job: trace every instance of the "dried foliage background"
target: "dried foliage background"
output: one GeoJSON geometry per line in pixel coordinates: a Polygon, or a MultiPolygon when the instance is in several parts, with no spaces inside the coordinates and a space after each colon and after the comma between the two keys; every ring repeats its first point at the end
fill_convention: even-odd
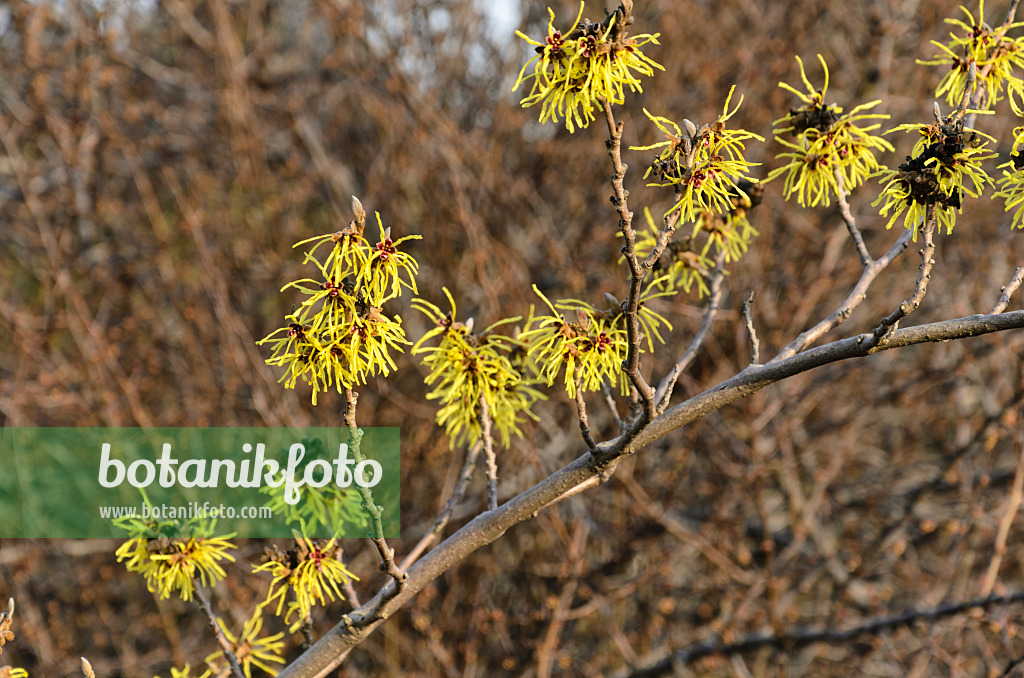
{"type": "MultiPolygon", "coordinates": [[[[349,196],[355,194],[399,234],[421,233],[421,295],[438,303],[447,284],[465,313],[484,323],[528,310],[531,281],[552,294],[599,300],[603,290],[623,295],[601,125],[571,136],[518,107],[509,87],[528,51],[511,29],[542,32],[547,8],[533,1],[505,21],[468,0],[306,1],[166,0],[149,4],[5,3],[0,13],[0,418],[4,425],[263,426],[341,422],[340,399],[312,408],[306,393],[282,391],[253,341],[278,325],[292,300],[276,290],[302,273],[292,242],[347,224],[349,196]]],[[[1024,588],[1019,517],[1002,552],[995,547],[1021,453],[1022,337],[1011,334],[896,351],[798,376],[707,417],[625,464],[608,484],[544,512],[446,574],[351,657],[350,675],[477,676],[612,675],[720,633],[725,640],[801,626],[844,626],[880,614],[1024,588]],[[985,583],[996,552],[1002,558],[997,581],[985,583]]],[[[638,26],[663,36],[649,54],[667,68],[623,109],[628,144],[656,140],[640,109],[700,123],[716,116],[732,83],[746,99],[734,123],[765,135],[793,102],[776,83],[798,81],[794,52],[818,75],[813,55],[822,52],[832,69],[831,99],[847,106],[880,97],[893,123],[928,121],[939,72],[913,63],[931,55],[958,3],[898,0],[773,2],[652,0],[637,3],[638,26]]],[[[0,541],[0,595],[19,601],[18,637],[3,657],[37,676],[78,676],[78,656],[87,656],[101,676],[149,676],[206,656],[214,644],[199,614],[181,602],[156,600],[113,559],[113,542],[24,542],[0,541]]],[[[782,202],[774,185],[751,219],[762,236],[727,281],[726,311],[682,388],[691,395],[736,372],[750,356],[738,308],[751,288],[763,352],[770,354],[835,307],[860,274],[858,262],[836,209],[801,210],[782,202]]],[[[698,675],[998,675],[1024,651],[1018,604],[841,643],[703,659],[690,668],[698,675]]],[[[407,359],[396,377],[361,390],[359,422],[403,428],[403,526],[408,546],[430,525],[462,462],[436,428],[418,367],[407,359]]],[[[999,206],[971,202],[952,236],[940,238],[935,278],[915,323],[988,311],[1024,253],[999,206]]],[[[563,465],[580,446],[572,402],[554,392],[525,441],[500,456],[502,492],[506,497],[563,465]]],[[[918,259],[912,250],[886,273],[846,328],[867,330],[911,292],[918,259]]],[[[249,542],[214,602],[228,619],[242,619],[267,584],[246,575],[263,544],[249,542]]],[[[876,188],[868,185],[851,198],[870,249],[877,255],[895,239],[869,207],[876,188]]],[[[663,305],[678,327],[658,366],[670,364],[700,320],[696,298],[663,305]]],[[[346,554],[366,593],[380,585],[371,547],[353,540],[346,554]]],[[[630,153],[633,205],[666,209],[668,196],[642,188],[642,153],[630,153]]],[[[1013,119],[1004,113],[978,122],[1007,146],[1013,119]]],[[[766,174],[778,149],[769,143],[751,150],[766,174]]],[[[482,509],[482,483],[476,483],[460,520],[482,509]]],[[[609,435],[615,430],[594,402],[591,425],[609,435]]],[[[908,153],[914,139],[900,134],[892,165],[908,153]]],[[[556,2],[561,24],[575,16],[574,2],[556,2]]],[[[415,337],[426,328],[406,307],[405,322],[415,337]]],[[[337,603],[321,621],[325,630],[346,607],[337,603]]],[[[989,2],[992,21],[1002,20],[1003,3],[989,2]]]]}

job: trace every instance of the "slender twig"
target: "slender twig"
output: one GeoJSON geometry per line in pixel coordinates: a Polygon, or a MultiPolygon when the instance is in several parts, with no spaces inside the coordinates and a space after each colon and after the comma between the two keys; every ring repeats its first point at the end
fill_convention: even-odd
{"type": "Polygon", "coordinates": [[[926,610],[911,609],[897,615],[871,618],[862,624],[844,630],[830,629],[805,629],[782,634],[752,635],[735,642],[726,643],[716,640],[696,644],[678,651],[652,665],[624,674],[631,678],[651,678],[655,676],[670,675],[674,669],[708,656],[725,656],[747,652],[767,647],[787,652],[819,642],[836,644],[850,641],[865,635],[874,636],[903,627],[908,627],[923,621],[934,621],[966,612],[973,609],[983,609],[1024,601],[1024,590],[1009,595],[993,596],[957,603],[948,603],[926,610]]]}
{"type": "Polygon", "coordinates": [[[925,223],[922,231],[923,245],[920,251],[921,261],[914,294],[889,315],[883,319],[873,332],[876,342],[897,327],[900,321],[919,307],[927,291],[927,287],[931,276],[931,270],[935,262],[933,256],[935,248],[934,239],[934,232],[936,220],[935,211],[937,206],[933,203],[927,206],[925,223]]]}
{"type": "Polygon", "coordinates": [[[692,361],[703,344],[719,311],[722,298],[722,285],[724,278],[724,258],[725,254],[724,250],[717,255],[715,271],[712,276],[709,288],[708,304],[703,315],[702,322],[700,327],[687,348],[668,374],[659,383],[656,393],[656,398],[658,405],[657,411],[659,415],[665,410],[669,402],[676,383],[679,377],[692,361]]]}
{"type": "Polygon", "coordinates": [[[751,344],[751,365],[760,365],[759,341],[753,322],[751,310],[754,299],[754,292],[752,289],[743,304],[742,311],[746,327],[751,344]]]}
{"type": "MultiPolygon", "coordinates": [[[[396,565],[394,558],[395,554],[394,550],[388,546],[383,534],[383,526],[382,521],[383,509],[374,503],[371,490],[356,483],[356,489],[360,494],[363,506],[370,515],[372,534],[371,539],[381,559],[379,569],[390,576],[395,584],[389,597],[397,595],[405,585],[408,575],[404,570],[396,565]]],[[[358,393],[346,386],[344,393],[345,399],[344,423],[350,429],[350,441],[349,448],[357,464],[362,462],[361,443],[363,434],[356,424],[356,409],[358,393]]],[[[384,617],[388,613],[382,605],[378,613],[384,617]]]]}
{"type": "Polygon", "coordinates": [[[596,443],[591,433],[586,407],[585,401],[582,394],[581,381],[581,377],[577,374],[575,386],[575,399],[580,429],[583,439],[589,450],[596,451],[597,447],[596,443]]]}
{"type": "Polygon", "coordinates": [[[486,465],[487,487],[487,505],[489,511],[497,508],[498,500],[497,479],[498,473],[491,431],[492,422],[486,398],[482,393],[480,400],[480,415],[486,465]]]}
{"type": "Polygon", "coordinates": [[[605,401],[615,421],[620,433],[624,431],[625,427],[625,424],[619,414],[611,388],[609,383],[606,381],[602,383],[602,392],[605,401]]]}
{"type": "Polygon", "coordinates": [[[1001,289],[1001,296],[996,304],[989,313],[993,314],[1005,311],[1013,294],[1024,282],[1024,266],[1017,268],[1012,278],[1008,284],[1001,289]]]}
{"type": "Polygon", "coordinates": [[[1009,678],[1017,667],[1024,663],[1024,656],[1020,656],[1011,661],[1006,667],[1002,673],[1000,673],[998,678],[1009,678]]]}
{"type": "Polygon", "coordinates": [[[201,586],[197,583],[195,586],[195,593],[200,607],[206,616],[211,628],[212,629],[235,678],[245,678],[231,645],[219,623],[213,611],[209,600],[201,586]]]}
{"type": "MultiPolygon", "coordinates": [[[[635,232],[632,226],[633,213],[629,211],[626,192],[623,186],[623,180],[627,167],[621,160],[621,141],[623,122],[616,122],[609,100],[602,100],[609,135],[606,145],[613,169],[611,181],[614,192],[611,199],[619,216],[619,228],[624,238],[623,253],[630,271],[629,293],[624,310],[628,347],[627,355],[623,368],[630,382],[639,395],[643,409],[643,419],[638,423],[642,424],[656,417],[655,392],[641,374],[639,368],[639,353],[642,339],[638,315],[642,282],[649,268],[638,261],[635,249],[635,232]]],[[[652,265],[660,254],[656,249],[648,257],[652,265]]],[[[659,238],[662,251],[668,240],[659,238]]]]}
{"type": "Polygon", "coordinates": [[[406,555],[401,564],[402,569],[408,569],[438,538],[450,519],[456,506],[461,502],[464,496],[477,461],[479,454],[483,447],[483,440],[478,440],[468,452],[455,489],[448,501],[443,511],[439,514],[430,530],[425,534],[411,551],[406,555]]]}
{"type": "Polygon", "coordinates": [[[998,529],[993,555],[982,586],[981,595],[986,596],[992,593],[1006,550],[1006,544],[1009,533],[1024,497],[1024,444],[1022,444],[1014,479],[1011,493],[1007,501],[1007,505],[998,529]]]}
{"type": "Polygon", "coordinates": [[[869,267],[873,261],[867,249],[862,236],[857,225],[846,196],[843,173],[838,166],[834,171],[834,175],[837,183],[837,197],[840,207],[840,213],[854,242],[856,248],[861,260],[862,264],[865,268],[869,267]]]}
{"type": "Polygon", "coordinates": [[[303,650],[308,649],[314,642],[312,630],[313,632],[312,607],[307,612],[301,626],[301,631],[303,638],[301,645],[303,650]]]}
{"type": "Polygon", "coordinates": [[[352,608],[358,608],[361,604],[358,594],[351,580],[346,578],[342,585],[345,596],[352,608]]]}
{"type": "Polygon", "coordinates": [[[630,475],[619,474],[617,478],[624,485],[635,501],[638,507],[680,542],[695,546],[707,560],[716,565],[733,579],[746,586],[753,586],[758,576],[743,569],[699,533],[688,528],[662,504],[649,496],[639,483],[630,475]]]}
{"type": "Polygon", "coordinates": [[[846,298],[832,314],[801,334],[781,351],[771,362],[787,359],[798,353],[829,331],[843,324],[857,307],[866,299],[868,289],[879,274],[907,249],[913,232],[907,228],[884,255],[864,268],[861,277],[846,298]]]}
{"type": "MultiPolygon", "coordinates": [[[[968,108],[968,104],[971,103],[971,95],[976,79],[978,75],[976,62],[972,60],[969,65],[967,75],[967,80],[958,106],[953,116],[953,122],[964,120],[968,108]]],[[[978,93],[982,92],[984,88],[978,88],[978,93]]],[[[985,68],[986,74],[990,65],[985,68]]]]}
{"type": "Polygon", "coordinates": [[[1011,0],[1008,10],[1006,18],[1003,24],[1004,27],[1008,27],[1013,22],[1016,10],[1020,0],[1011,0]]]}

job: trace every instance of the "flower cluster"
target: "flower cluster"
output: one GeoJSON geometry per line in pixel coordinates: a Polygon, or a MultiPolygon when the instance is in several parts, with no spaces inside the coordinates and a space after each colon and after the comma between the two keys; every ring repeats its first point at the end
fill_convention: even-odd
{"type": "Polygon", "coordinates": [[[275,614],[283,617],[286,622],[294,618],[290,629],[293,633],[310,617],[312,606],[345,599],[340,587],[352,580],[360,580],[340,560],[341,546],[334,540],[314,540],[304,536],[295,540],[295,548],[283,552],[275,547],[264,552],[264,563],[254,568],[254,572],[270,572],[273,577],[267,595],[261,607],[277,603],[275,614]]]}
{"type": "Polygon", "coordinates": [[[424,354],[423,363],[430,371],[424,382],[435,387],[426,398],[439,400],[441,407],[437,414],[437,424],[443,426],[453,445],[459,442],[475,443],[482,434],[482,403],[486,403],[489,417],[507,447],[513,434],[522,436],[519,426],[527,417],[534,417],[529,408],[544,396],[532,386],[537,382],[522,341],[495,331],[499,326],[517,322],[519,317],[503,320],[474,335],[472,318],[464,324],[456,321],[456,307],[449,290],[443,289],[452,310],[444,314],[437,306],[420,299],[414,300],[413,305],[436,324],[417,343],[411,351],[415,354],[424,354]],[[423,345],[433,337],[441,337],[436,347],[423,345]]]}
{"type": "MultiPolygon", "coordinates": [[[[584,391],[599,390],[605,382],[617,383],[623,395],[628,392],[628,382],[622,366],[628,352],[628,343],[621,306],[606,311],[598,311],[584,301],[569,299],[553,304],[533,285],[533,289],[544,301],[552,314],[539,319],[537,326],[521,334],[519,339],[529,342],[529,355],[536,361],[549,386],[564,369],[564,386],[570,397],[575,397],[577,385],[584,391]],[[567,320],[560,310],[575,312],[575,320],[567,320]]],[[[664,318],[655,314],[656,318],[667,324],[664,318]]]]}
{"type": "Polygon", "coordinates": [[[680,209],[680,219],[685,223],[694,221],[700,212],[723,213],[733,208],[733,196],[742,192],[737,182],[742,178],[754,182],[745,174],[758,163],[749,162],[743,157],[744,141],[750,139],[765,140],[758,135],[744,130],[727,129],[725,124],[738,110],[743,98],[730,112],[729,107],[735,86],[728,95],[722,114],[714,123],[697,128],[690,121],[684,121],[685,130],[669,119],[654,115],[644,109],[646,115],[666,137],[666,141],[639,147],[631,147],[631,150],[662,149],[644,174],[645,180],[653,173],[659,181],[648,186],[675,186],[676,202],[666,214],[680,209]]]}
{"type": "Polygon", "coordinates": [[[513,91],[529,78],[533,79],[531,91],[520,103],[525,107],[541,104],[540,122],[557,121],[563,116],[567,129],[572,133],[576,127],[585,128],[594,120],[595,103],[606,101],[612,104],[623,104],[627,87],[632,91],[643,91],[638,75],[652,76],[655,68],[664,70],[661,66],[643,54],[640,48],[649,43],[658,44],[657,35],[643,34],[627,37],[626,26],[633,20],[630,11],[622,6],[601,22],[594,23],[582,18],[584,4],[581,0],[579,13],[571,28],[565,32],[554,29],[554,12],[549,8],[548,34],[543,42],[535,40],[518,31],[517,35],[535,47],[537,54],[524,65],[514,86],[513,91]],[[532,63],[533,72],[526,74],[532,63]]]}
{"type": "MultiPolygon", "coordinates": [[[[224,623],[218,618],[217,620],[245,677],[252,678],[252,668],[255,667],[272,676],[276,676],[279,670],[271,664],[284,664],[285,660],[282,654],[285,645],[283,632],[267,636],[259,637],[263,626],[262,606],[259,606],[251,618],[245,622],[241,631],[237,636],[225,627],[224,623]]],[[[222,649],[206,657],[205,661],[212,670],[212,675],[230,675],[230,667],[222,649]]]]}
{"type": "Polygon", "coordinates": [[[1003,170],[1003,176],[997,182],[998,189],[994,196],[1005,200],[1005,211],[1016,208],[1011,223],[1011,228],[1019,228],[1024,229],[1024,155],[1020,152],[1024,142],[1024,127],[1019,127],[1014,130],[1015,140],[1011,159],[999,167],[1003,170]]]}
{"type": "Polygon", "coordinates": [[[929,204],[936,206],[936,220],[940,231],[951,232],[955,223],[956,212],[961,212],[964,196],[978,197],[986,184],[992,184],[992,180],[981,166],[981,162],[998,155],[985,147],[992,138],[974,130],[965,129],[962,117],[955,112],[944,118],[937,114],[935,123],[927,125],[901,125],[889,131],[916,131],[920,134],[911,155],[898,169],[883,172],[880,180],[886,185],[874,205],[882,204],[879,214],[886,216],[893,212],[885,228],[891,228],[899,216],[905,212],[904,226],[913,230],[915,241],[918,227],[924,222],[929,204]]]}
{"type": "Polygon", "coordinates": [[[841,178],[843,190],[848,193],[874,174],[884,169],[876,160],[875,153],[894,150],[890,143],[870,133],[881,125],[859,126],[860,121],[872,119],[887,119],[889,115],[864,113],[878,104],[878,100],[857,106],[846,113],[838,105],[825,103],[830,73],[820,53],[818,57],[824,71],[824,85],[821,90],[814,89],[807,77],[802,60],[796,56],[806,93],[780,81],[779,86],[793,93],[803,102],[802,106],[790,110],[786,116],[776,121],[773,133],[777,141],[789,150],[775,156],[788,162],[769,173],[767,182],[785,174],[783,192],[787,200],[795,193],[800,206],[829,205],[831,196],[839,194],[841,178]],[[782,138],[785,133],[796,138],[795,143],[782,138]]]}
{"type": "Polygon", "coordinates": [[[969,70],[972,63],[976,64],[978,76],[976,86],[982,88],[985,95],[979,106],[987,111],[1000,99],[1004,85],[1011,91],[1021,92],[1024,82],[1012,73],[1015,68],[1024,67],[1024,38],[1009,38],[1006,34],[1008,30],[1024,25],[1024,22],[1004,23],[994,30],[984,21],[984,0],[981,0],[977,21],[969,10],[961,6],[961,10],[966,14],[967,22],[956,19],[946,19],[946,23],[959,27],[963,34],[950,33],[949,44],[931,41],[942,51],[931,60],[919,60],[918,64],[942,66],[947,70],[936,90],[936,97],[945,96],[949,106],[956,106],[969,80],[969,70]]]}
{"type": "Polygon", "coordinates": [[[161,598],[167,598],[176,591],[184,601],[191,601],[197,581],[206,586],[224,578],[226,574],[220,565],[221,561],[234,561],[234,557],[227,551],[236,548],[226,537],[198,537],[185,539],[161,537],[152,538],[140,537],[130,538],[117,549],[116,554],[119,562],[127,560],[126,565],[127,570],[137,572],[143,576],[150,591],[159,594],[161,598]]]}
{"type": "Polygon", "coordinates": [[[290,322],[256,343],[271,345],[272,353],[266,363],[286,368],[281,380],[287,388],[293,388],[300,379],[312,386],[312,402],[316,405],[318,393],[334,386],[339,393],[345,388],[364,383],[369,376],[388,373],[396,367],[390,353],[408,343],[399,317],[389,318],[381,311],[385,302],[400,295],[405,287],[416,293],[417,261],[398,248],[404,242],[422,237],[414,235],[392,241],[389,228],[384,229],[378,213],[379,242],[372,245],[364,237],[366,214],[358,200],[353,197],[354,220],[342,231],[298,242],[295,246],[316,242],[306,256],[306,263],[313,262],[320,277],[292,282],[281,289],[295,288],[307,296],[296,311],[285,317],[290,322]],[[322,262],[315,256],[317,248],[328,242],[331,248],[322,262]]]}

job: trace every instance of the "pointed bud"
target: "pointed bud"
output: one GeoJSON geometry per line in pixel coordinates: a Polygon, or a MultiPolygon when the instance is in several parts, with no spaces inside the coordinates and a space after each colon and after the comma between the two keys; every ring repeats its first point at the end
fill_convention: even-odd
{"type": "Polygon", "coordinates": [[[362,221],[365,219],[366,213],[359,199],[352,195],[352,209],[357,221],[362,221]]]}
{"type": "Polygon", "coordinates": [[[682,124],[688,135],[693,139],[697,133],[697,129],[693,122],[687,119],[684,119],[682,124]]]}
{"type": "Polygon", "coordinates": [[[604,299],[608,304],[610,309],[616,311],[621,310],[621,304],[619,300],[613,295],[609,293],[604,293],[604,299]]]}
{"type": "Polygon", "coordinates": [[[581,308],[576,308],[577,320],[584,332],[589,331],[590,325],[590,319],[585,310],[581,308]]]}
{"type": "Polygon", "coordinates": [[[85,677],[86,678],[96,678],[95,673],[88,660],[83,657],[81,659],[82,671],[85,677]]]}
{"type": "Polygon", "coordinates": [[[475,321],[473,317],[471,317],[466,321],[465,326],[467,334],[471,334],[473,330],[475,321]]]}

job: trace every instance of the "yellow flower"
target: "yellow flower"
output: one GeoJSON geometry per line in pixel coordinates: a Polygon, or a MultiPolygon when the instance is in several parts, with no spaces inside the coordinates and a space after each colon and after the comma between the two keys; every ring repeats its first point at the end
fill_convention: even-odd
{"type": "Polygon", "coordinates": [[[516,359],[525,353],[525,345],[520,341],[495,331],[499,326],[516,322],[519,318],[504,319],[475,334],[471,320],[464,324],[455,321],[456,307],[449,291],[443,288],[452,310],[445,314],[436,306],[422,299],[413,300],[413,305],[436,323],[416,344],[412,350],[413,354],[424,354],[423,363],[430,371],[424,381],[429,385],[436,385],[426,398],[440,401],[441,408],[437,414],[437,424],[444,426],[452,446],[464,441],[471,445],[482,435],[482,400],[486,402],[490,418],[504,445],[509,446],[511,434],[522,435],[519,425],[527,417],[535,418],[529,407],[544,396],[532,387],[537,379],[526,375],[534,370],[529,362],[516,359]],[[425,342],[440,336],[438,346],[426,346],[425,342]]]}
{"type": "Polygon", "coordinates": [[[271,354],[265,363],[285,368],[279,382],[292,389],[300,380],[312,386],[312,403],[316,405],[319,393],[333,387],[340,393],[346,388],[363,383],[375,374],[389,375],[397,367],[390,354],[408,344],[399,316],[389,317],[382,312],[384,303],[401,295],[403,289],[416,290],[415,277],[419,266],[413,257],[399,248],[402,243],[421,236],[408,236],[394,241],[377,214],[380,241],[374,246],[364,239],[365,213],[355,200],[357,218],[343,230],[302,241],[295,246],[317,242],[306,254],[305,263],[314,263],[320,275],[319,279],[304,278],[285,285],[281,291],[294,288],[307,296],[296,311],[286,317],[288,324],[272,332],[256,344],[270,344],[271,354]],[[322,263],[316,256],[317,249],[329,241],[332,246],[322,263]]]}
{"type": "MultiPolygon", "coordinates": [[[[253,666],[275,677],[279,670],[269,664],[285,664],[282,654],[285,645],[283,632],[260,638],[259,635],[263,625],[263,620],[261,615],[262,607],[259,607],[251,618],[246,621],[241,632],[237,637],[227,629],[221,620],[217,619],[246,678],[251,678],[253,666]]],[[[205,661],[220,676],[228,667],[223,651],[218,651],[206,657],[205,661]]]]}
{"type": "Polygon", "coordinates": [[[828,68],[820,53],[818,57],[824,71],[824,86],[820,91],[815,89],[807,77],[802,61],[797,57],[801,78],[808,91],[804,93],[785,83],[779,83],[780,87],[793,93],[803,101],[804,105],[790,111],[788,115],[776,121],[775,139],[790,151],[778,154],[776,158],[789,160],[786,164],[770,172],[766,182],[785,174],[783,193],[787,200],[795,193],[800,206],[829,205],[831,196],[838,195],[839,189],[836,171],[841,175],[844,191],[848,193],[865,181],[868,177],[884,169],[875,158],[875,152],[892,151],[893,147],[885,140],[869,133],[881,126],[877,124],[861,127],[856,122],[868,119],[887,119],[889,115],[861,113],[875,107],[880,101],[859,105],[844,115],[842,107],[825,103],[829,77],[828,68]],[[796,143],[785,140],[782,135],[788,133],[796,136],[796,143]]]}
{"type": "Polygon", "coordinates": [[[961,212],[964,196],[978,197],[986,184],[992,185],[992,180],[981,166],[981,162],[998,155],[985,147],[992,138],[974,130],[964,128],[963,120],[954,114],[929,125],[902,125],[888,131],[918,131],[920,137],[914,148],[912,156],[896,170],[883,172],[880,180],[886,184],[874,205],[882,204],[880,214],[884,216],[893,213],[885,227],[890,229],[899,216],[905,212],[904,227],[913,230],[915,242],[918,227],[922,224],[929,205],[935,205],[938,230],[952,233],[957,212],[961,212]]]}
{"type": "Polygon", "coordinates": [[[942,51],[931,60],[918,60],[918,64],[941,66],[945,72],[936,90],[936,97],[945,96],[949,106],[957,106],[968,82],[968,72],[972,62],[976,64],[978,77],[975,86],[984,88],[985,96],[979,104],[984,110],[990,109],[1001,97],[1002,87],[1007,86],[1009,90],[1020,90],[1024,82],[1013,74],[1013,70],[1024,66],[1024,38],[1012,39],[1006,36],[1008,30],[1024,25],[1023,21],[1000,26],[994,30],[984,21],[984,0],[979,5],[979,14],[976,21],[971,12],[964,7],[959,8],[966,14],[967,22],[956,19],[946,19],[946,23],[956,26],[964,32],[961,36],[950,32],[950,43],[931,42],[942,51]]]}
{"type": "Polygon", "coordinates": [[[289,630],[294,632],[309,616],[314,605],[345,599],[339,587],[350,581],[359,579],[337,558],[341,548],[334,539],[324,542],[303,537],[296,540],[296,548],[284,553],[277,551],[268,554],[267,562],[254,568],[254,572],[269,571],[273,577],[267,596],[261,607],[277,602],[275,614],[279,616],[285,611],[284,618],[286,622],[296,616],[289,630]],[[289,592],[293,599],[288,601],[289,592]]]}
{"type": "Polygon", "coordinates": [[[745,195],[737,183],[743,179],[752,183],[757,181],[746,176],[749,169],[758,165],[743,158],[744,141],[751,139],[765,140],[758,135],[744,130],[727,129],[725,124],[741,106],[742,100],[730,112],[729,107],[735,86],[730,91],[721,115],[715,122],[697,129],[692,123],[685,121],[686,131],[667,118],[656,116],[644,109],[646,115],[666,137],[666,141],[630,148],[634,150],[662,149],[644,174],[646,180],[653,172],[660,180],[648,186],[675,186],[678,198],[666,215],[678,209],[682,223],[693,222],[701,210],[720,214],[732,209],[734,195],[745,195]]]}
{"type": "Polygon", "coordinates": [[[514,92],[527,79],[533,78],[532,90],[521,102],[524,108],[541,103],[540,123],[558,122],[559,117],[564,117],[567,129],[572,132],[578,127],[587,127],[594,119],[595,104],[605,100],[612,104],[624,103],[626,87],[635,92],[643,91],[638,75],[653,75],[655,69],[665,69],[642,53],[640,48],[649,43],[658,44],[657,35],[643,34],[627,37],[622,7],[597,24],[582,18],[584,4],[581,0],[579,13],[571,28],[565,32],[554,29],[554,12],[549,8],[548,34],[543,42],[535,40],[518,31],[517,35],[535,47],[537,54],[524,65],[513,88],[514,92]],[[533,72],[526,74],[532,63],[533,72]]]}
{"type": "MultiPolygon", "coordinates": [[[[1024,127],[1019,127],[1014,130],[1015,139],[1010,160],[998,167],[1003,170],[1003,177],[997,181],[998,188],[993,197],[1004,198],[1006,211],[1016,208],[1011,223],[1011,228],[1024,228],[1024,157],[1021,153],[1021,148],[1024,144],[1024,127]]],[[[1021,114],[1015,104],[1014,110],[1021,114]]]]}
{"type": "Polygon", "coordinates": [[[561,300],[555,306],[534,285],[533,289],[549,308],[551,315],[540,319],[537,327],[520,334],[520,340],[528,342],[528,353],[550,385],[558,375],[564,371],[564,388],[570,397],[575,397],[577,379],[583,391],[599,391],[605,382],[617,383],[623,395],[628,393],[628,381],[621,365],[627,356],[628,345],[621,308],[601,313],[585,302],[571,299],[561,300]],[[575,312],[575,320],[567,321],[559,309],[575,312]]]}
{"type": "Polygon", "coordinates": [[[126,570],[138,572],[143,576],[150,591],[159,594],[161,598],[167,598],[174,592],[178,592],[182,600],[190,601],[194,592],[196,581],[209,586],[227,575],[219,563],[224,560],[233,562],[234,558],[228,551],[236,547],[225,537],[177,539],[159,538],[155,539],[139,538],[129,539],[117,549],[116,554],[119,562],[126,560],[126,570]]]}

